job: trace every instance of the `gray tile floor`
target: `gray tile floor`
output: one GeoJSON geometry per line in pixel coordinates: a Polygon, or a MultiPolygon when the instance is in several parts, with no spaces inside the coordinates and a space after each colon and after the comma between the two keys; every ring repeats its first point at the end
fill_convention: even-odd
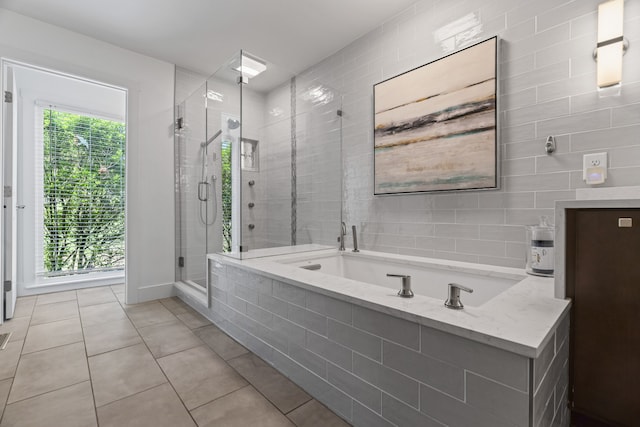
{"type": "Polygon", "coordinates": [[[112,426],[171,426],[261,426],[336,427],[348,425],[325,407],[178,299],[172,298],[135,305],[124,305],[124,285],[104,287],[19,298],[14,318],[0,326],[0,332],[14,332],[5,349],[0,352],[0,426],[63,426],[67,427],[112,426]]]}

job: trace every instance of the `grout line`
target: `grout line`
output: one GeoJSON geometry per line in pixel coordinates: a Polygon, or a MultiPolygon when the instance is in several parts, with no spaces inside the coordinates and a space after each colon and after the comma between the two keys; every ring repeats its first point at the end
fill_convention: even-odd
{"type": "MultiPolygon", "coordinates": [[[[89,379],[84,379],[81,381],[79,381],[75,383],[69,384],[44,392],[31,396],[9,403],[5,406],[13,405],[17,403],[23,402],[27,400],[39,397],[50,393],[59,391],[85,382],[89,381],[89,379]]],[[[15,376],[11,379],[15,380],[15,376]]],[[[12,385],[13,387],[13,382],[12,385]]],[[[8,402],[8,397],[7,400],[8,402]]]]}
{"type": "MultiPolygon", "coordinates": [[[[147,350],[153,359],[156,365],[164,377],[165,377],[166,381],[172,389],[187,413],[192,420],[195,426],[197,423],[195,419],[189,410],[186,406],[182,398],[175,388],[151,351],[146,342],[140,333],[138,328],[130,317],[128,312],[123,306],[123,310],[125,314],[135,329],[142,341],[142,343],[147,349],[147,350]]],[[[164,304],[160,303],[163,308],[164,304]]],[[[122,305],[124,304],[120,303],[122,307],[122,305]]]]}

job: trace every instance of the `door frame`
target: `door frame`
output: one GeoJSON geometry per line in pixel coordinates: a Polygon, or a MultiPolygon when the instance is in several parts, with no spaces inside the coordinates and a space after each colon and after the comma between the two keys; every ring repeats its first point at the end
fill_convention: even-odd
{"type": "MultiPolygon", "coordinates": [[[[5,57],[0,57],[0,81],[5,92],[5,70],[10,67],[20,67],[51,74],[56,76],[73,79],[84,83],[97,85],[107,88],[122,91],[124,95],[125,146],[126,153],[125,160],[125,258],[124,283],[125,287],[125,294],[129,293],[127,282],[128,274],[128,260],[129,256],[127,248],[128,244],[128,197],[130,170],[129,166],[130,150],[129,138],[130,134],[129,95],[130,88],[101,81],[60,70],[53,69],[5,57]]],[[[98,281],[96,282],[70,281],[70,284],[62,284],[47,286],[32,287],[27,289],[22,289],[13,283],[13,288],[23,296],[62,291],[70,289],[79,289],[106,285],[106,283],[98,281]]],[[[3,148],[0,152],[0,189],[4,189],[5,182],[4,175],[5,158],[4,153],[5,136],[4,131],[4,113],[6,106],[3,101],[0,120],[0,143],[3,148]]],[[[5,237],[1,226],[0,229],[0,260],[4,260],[7,253],[4,242],[5,237]]],[[[4,318],[2,300],[4,300],[4,283],[0,283],[3,290],[0,302],[0,324],[4,318]]],[[[0,280],[5,277],[4,262],[0,262],[0,280]]],[[[4,224],[6,219],[4,210],[0,214],[0,224],[4,224]]],[[[13,93],[13,100],[15,104],[17,94],[13,93]]],[[[13,193],[15,197],[15,188],[13,193]]]]}

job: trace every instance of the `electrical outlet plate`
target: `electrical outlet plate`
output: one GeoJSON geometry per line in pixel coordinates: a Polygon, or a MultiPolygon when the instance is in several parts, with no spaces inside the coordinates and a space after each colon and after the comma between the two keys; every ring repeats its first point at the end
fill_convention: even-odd
{"type": "Polygon", "coordinates": [[[583,180],[590,184],[602,184],[607,177],[607,169],[608,165],[607,152],[603,152],[601,153],[585,154],[583,157],[583,180]]]}
{"type": "Polygon", "coordinates": [[[603,153],[586,154],[582,157],[583,161],[582,172],[582,177],[586,182],[587,176],[587,169],[596,168],[603,168],[605,171],[605,176],[606,178],[607,162],[607,152],[603,153]]]}

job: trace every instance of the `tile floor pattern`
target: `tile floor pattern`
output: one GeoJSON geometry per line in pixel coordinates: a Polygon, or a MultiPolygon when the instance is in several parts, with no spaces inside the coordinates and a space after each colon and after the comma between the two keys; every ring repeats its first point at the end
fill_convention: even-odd
{"type": "Polygon", "coordinates": [[[0,326],[0,333],[13,331],[5,350],[0,351],[0,427],[63,426],[67,427],[114,426],[159,427],[204,426],[259,426],[338,427],[349,425],[177,298],[171,298],[135,305],[124,305],[124,284],[19,298],[14,318],[0,326]]]}

